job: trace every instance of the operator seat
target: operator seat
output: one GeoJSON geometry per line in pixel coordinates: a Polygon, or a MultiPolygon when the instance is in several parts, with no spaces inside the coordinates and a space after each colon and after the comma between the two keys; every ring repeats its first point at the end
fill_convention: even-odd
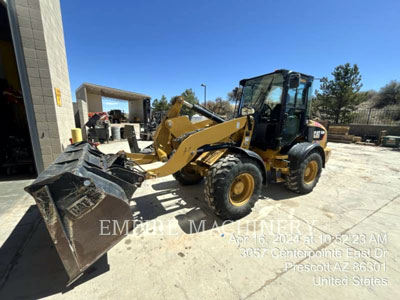
{"type": "Polygon", "coordinates": [[[281,108],[281,104],[278,104],[272,109],[270,118],[270,122],[279,122],[280,118],[281,108]]]}

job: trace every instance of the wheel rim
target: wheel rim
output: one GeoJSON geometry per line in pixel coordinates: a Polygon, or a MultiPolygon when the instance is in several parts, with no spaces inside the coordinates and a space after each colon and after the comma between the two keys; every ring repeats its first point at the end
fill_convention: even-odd
{"type": "Polygon", "coordinates": [[[246,204],[250,199],[254,191],[254,185],[255,187],[254,179],[252,175],[248,173],[242,173],[236,177],[230,188],[230,197],[229,199],[231,204],[235,206],[242,206],[246,204]]]}
{"type": "Polygon", "coordinates": [[[311,184],[315,179],[317,175],[318,171],[318,165],[316,161],[310,161],[307,165],[305,170],[304,173],[304,182],[307,184],[311,184]]]}

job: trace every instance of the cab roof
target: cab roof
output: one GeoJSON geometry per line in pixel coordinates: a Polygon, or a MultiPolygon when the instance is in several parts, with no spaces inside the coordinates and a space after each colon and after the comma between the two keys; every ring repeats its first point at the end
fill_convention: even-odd
{"type": "Polygon", "coordinates": [[[313,76],[302,73],[289,70],[283,69],[278,69],[273,72],[249,78],[240,80],[240,85],[244,85],[245,82],[249,80],[258,78],[263,77],[269,75],[280,73],[284,74],[283,75],[283,76],[287,76],[287,75],[292,73],[296,73],[301,75],[301,77],[305,77],[311,80],[315,79],[314,78],[313,76]]]}

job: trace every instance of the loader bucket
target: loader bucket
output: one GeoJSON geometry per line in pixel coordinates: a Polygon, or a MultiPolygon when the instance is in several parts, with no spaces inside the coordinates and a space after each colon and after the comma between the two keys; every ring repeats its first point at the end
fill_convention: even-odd
{"type": "Polygon", "coordinates": [[[59,255],[70,279],[68,285],[80,277],[83,271],[92,264],[124,237],[124,233],[130,231],[133,225],[129,201],[132,195],[145,178],[142,171],[135,169],[131,162],[125,159],[124,153],[119,153],[112,155],[105,155],[96,148],[85,142],[70,145],[30,186],[25,188],[34,198],[42,216],[59,255]],[[113,225],[106,231],[101,229],[107,228],[104,224],[113,225]],[[111,229],[112,227],[120,229],[116,231],[111,229]]]}

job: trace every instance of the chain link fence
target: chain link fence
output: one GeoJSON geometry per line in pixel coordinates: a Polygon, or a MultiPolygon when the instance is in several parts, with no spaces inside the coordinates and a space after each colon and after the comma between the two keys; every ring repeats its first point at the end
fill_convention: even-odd
{"type": "Polygon", "coordinates": [[[354,111],[349,110],[341,112],[339,122],[336,122],[335,118],[336,118],[333,114],[322,110],[320,110],[316,113],[314,113],[312,117],[319,120],[325,120],[331,124],[346,125],[354,124],[363,125],[396,125],[400,126],[400,109],[376,109],[372,108],[370,109],[361,109],[354,111]]]}
{"type": "Polygon", "coordinates": [[[367,109],[359,110],[352,112],[349,116],[349,124],[355,124],[378,125],[400,125],[400,110],[376,109],[367,109]]]}

